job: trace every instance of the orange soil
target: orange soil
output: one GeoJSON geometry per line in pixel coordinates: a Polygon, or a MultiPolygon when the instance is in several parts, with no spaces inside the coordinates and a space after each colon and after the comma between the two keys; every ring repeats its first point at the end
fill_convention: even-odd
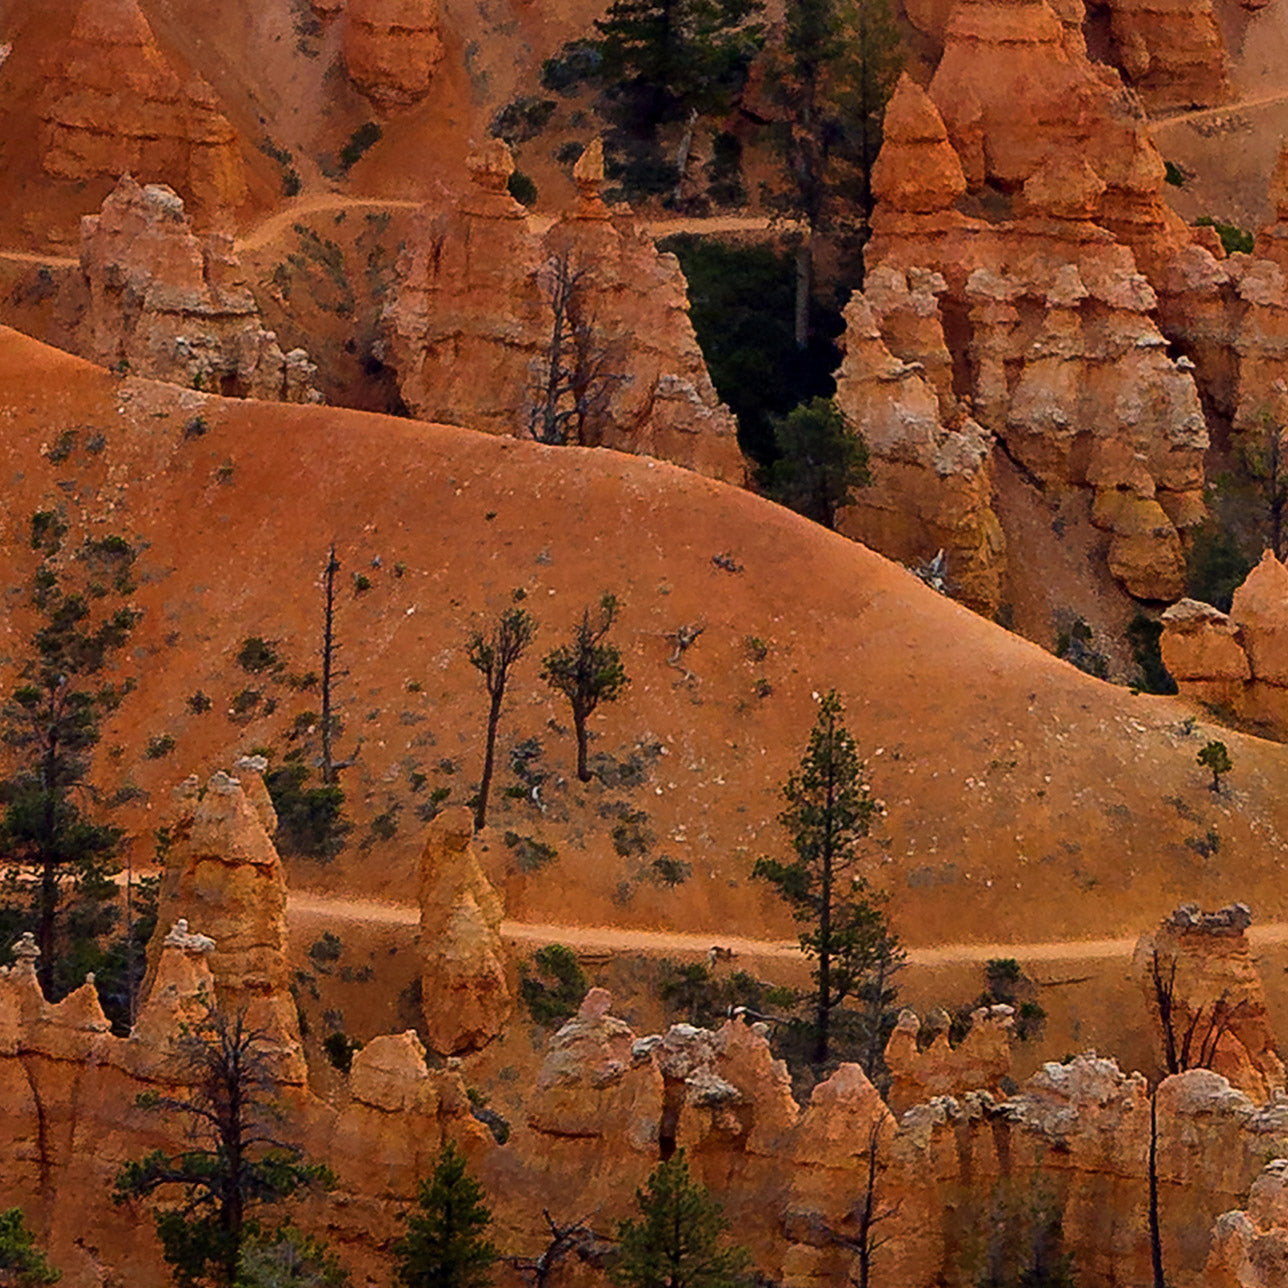
{"type": "MultiPolygon", "coordinates": [[[[13,332],[0,332],[0,467],[9,483],[3,549],[10,588],[31,566],[24,533],[30,511],[53,502],[84,511],[142,548],[139,602],[146,612],[129,660],[139,686],[106,734],[99,776],[150,793],[127,817],[140,834],[140,860],[174,780],[264,743],[284,752],[294,714],[318,699],[244,674],[233,659],[241,639],[254,633],[277,640],[293,671],[316,664],[320,562],[334,535],[347,577],[362,571],[373,588],[342,597],[344,753],[362,745],[345,781],[358,825],[347,853],[331,867],[294,863],[292,886],[409,900],[421,829],[414,812],[436,786],[457,802],[471,795],[480,758],[481,690],[461,647],[467,630],[523,590],[547,648],[603,589],[619,593],[627,606],[618,634],[632,682],[625,699],[595,715],[593,748],[621,760],[645,746],[635,787],[571,784],[567,715],[539,683],[535,658],[519,667],[502,730],[502,755],[485,858],[517,921],[784,939],[793,933],[772,896],[748,875],[756,854],[781,849],[776,794],[813,721],[813,692],[839,687],[889,813],[874,878],[893,892],[895,921],[912,946],[1130,935],[1183,899],[1249,901],[1266,922],[1288,915],[1282,877],[1288,749],[1223,730],[1235,764],[1226,794],[1213,796],[1194,757],[1209,731],[1185,728],[1186,707],[1098,682],[945,600],[881,558],[760,499],[659,462],[593,450],[557,449],[354,412],[228,401],[107,373],[13,332]],[[548,813],[506,795],[508,748],[529,735],[542,739],[548,813]],[[502,834],[510,830],[554,843],[560,858],[535,874],[519,873],[502,834]],[[227,715],[233,694],[253,685],[279,701],[278,711],[243,724],[227,715]],[[669,630],[698,621],[707,629],[685,658],[693,683],[668,666],[669,630]],[[673,891],[652,883],[648,863],[662,853],[691,864],[692,877],[673,891]],[[635,813],[647,852],[621,857],[610,833],[635,813]],[[56,466],[42,453],[69,428],[80,436],[69,458],[56,466]],[[144,759],[146,739],[168,732],[178,743],[168,757],[144,759]],[[192,715],[185,700],[200,688],[216,700],[213,712],[192,715]],[[200,411],[209,432],[187,440],[182,427],[200,411]],[[1194,846],[1212,830],[1221,848],[1205,860],[1194,846]],[[394,825],[389,840],[367,830],[377,813],[394,825]],[[731,574],[711,562],[726,551],[745,569],[731,574]],[[82,446],[96,432],[108,441],[96,455],[82,446]]],[[[22,642],[10,617],[0,655],[15,658],[22,642]]]]}

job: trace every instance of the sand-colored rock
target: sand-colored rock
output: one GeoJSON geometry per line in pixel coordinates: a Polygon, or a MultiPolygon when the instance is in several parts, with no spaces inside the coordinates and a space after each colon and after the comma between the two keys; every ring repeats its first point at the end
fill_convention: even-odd
{"type": "Polygon", "coordinates": [[[902,273],[895,276],[876,273],[868,295],[855,294],[846,309],[845,355],[837,379],[837,404],[869,447],[872,480],[840,515],[837,530],[907,565],[920,567],[944,551],[952,593],[979,611],[991,614],[999,603],[999,576],[1006,545],[992,505],[992,438],[974,421],[958,416],[953,427],[945,426],[941,406],[951,400],[951,379],[935,295],[921,279],[912,291],[902,273]],[[926,360],[949,377],[938,392],[928,377],[926,360]],[[914,329],[907,324],[909,313],[919,313],[928,325],[914,329]],[[887,318],[890,343],[902,342],[898,358],[886,344],[887,318]],[[879,323],[872,303],[886,307],[879,323]]]}
{"type": "Polygon", "coordinates": [[[1236,904],[1214,913],[1201,913],[1196,905],[1183,905],[1164,920],[1156,931],[1142,935],[1133,958],[1159,1044],[1160,1060],[1165,1068],[1203,1066],[1225,1077],[1231,1084],[1262,1102],[1285,1089],[1285,1069],[1276,1049],[1263,985],[1245,935],[1252,916],[1244,905],[1236,904]]]}
{"type": "Polygon", "coordinates": [[[886,109],[882,148],[872,175],[873,190],[877,198],[896,210],[924,213],[948,210],[968,189],[960,158],[949,141],[948,132],[938,111],[927,93],[904,72],[886,109]]]}
{"type": "Polygon", "coordinates": [[[1254,680],[1278,687],[1288,687],[1288,569],[1268,550],[1235,593],[1229,617],[1239,631],[1254,680]]]}
{"type": "Polygon", "coordinates": [[[1222,1215],[1214,1227],[1204,1283],[1205,1288],[1273,1288],[1288,1281],[1288,1159],[1278,1158],[1269,1161],[1250,1189],[1246,1210],[1233,1210],[1222,1215]]]}
{"type": "Polygon", "coordinates": [[[1228,615],[1209,605],[1184,597],[1162,614],[1163,633],[1160,642],[1163,661],[1172,677],[1182,686],[1189,681],[1221,681],[1241,683],[1252,678],[1247,657],[1239,641],[1239,631],[1228,615]]]}
{"type": "Polygon", "coordinates": [[[475,1050],[489,1043],[500,1031],[513,1006],[505,974],[505,953],[500,934],[503,911],[501,900],[484,875],[472,848],[473,818],[468,809],[456,808],[444,811],[430,824],[420,862],[419,883],[422,1013],[430,1046],[442,1056],[475,1050]]]}
{"type": "Polygon", "coordinates": [[[301,349],[283,355],[274,333],[263,328],[256,302],[233,250],[232,239],[222,234],[194,235],[182,199],[170,188],[157,185],[142,187],[127,173],[96,215],[82,219],[79,285],[81,319],[72,338],[78,353],[102,365],[221,394],[291,402],[321,402],[321,396],[311,383],[317,372],[301,349]]]}
{"type": "Polygon", "coordinates": [[[1269,185],[1269,203],[1273,219],[1262,229],[1255,246],[1256,256],[1274,261],[1288,273],[1288,139],[1284,139],[1269,185]]]}
{"type": "Polygon", "coordinates": [[[1115,60],[1151,112],[1214,106],[1230,98],[1228,59],[1216,15],[1210,0],[1201,0],[1197,3],[1179,3],[1174,0],[1112,0],[1108,7],[1115,60]]]}
{"type": "MultiPolygon", "coordinates": [[[[148,970],[140,992],[145,1002],[162,983],[160,969],[169,947],[182,949],[189,954],[207,952],[214,991],[208,1002],[232,1017],[244,1012],[247,1023],[270,1039],[276,1048],[283,1081],[304,1081],[303,1056],[296,1009],[290,990],[285,881],[281,862],[265,827],[265,818],[251,801],[263,791],[262,782],[248,794],[239,779],[217,771],[200,791],[196,778],[190,778],[176,792],[175,819],[159,897],[157,929],[148,947],[148,970]],[[184,940],[190,926],[201,930],[197,941],[184,940]]],[[[242,760],[238,772],[248,780],[258,776],[258,761],[242,760]]],[[[190,995],[194,985],[182,983],[178,996],[190,995]]]]}
{"type": "Polygon", "coordinates": [[[42,115],[45,130],[43,166],[52,177],[78,181],[133,174],[145,182],[171,183],[190,203],[201,227],[225,223],[231,211],[246,201],[247,187],[244,165],[233,127],[221,113],[211,87],[199,78],[181,74],[166,60],[136,0],[85,0],[76,16],[58,64],[46,84],[42,115]]]}
{"type": "Polygon", "coordinates": [[[346,70],[354,85],[380,110],[388,112],[417,103],[428,94],[433,77],[443,55],[438,0],[346,0],[342,41],[346,70]]]}
{"type": "Polygon", "coordinates": [[[402,398],[415,417],[517,437],[531,437],[659,457],[725,481],[743,483],[748,470],[737,444],[735,418],[716,396],[689,319],[685,280],[673,255],[662,255],[628,218],[610,218],[602,200],[602,155],[592,143],[578,170],[579,206],[538,238],[505,186],[515,164],[504,141],[492,140],[469,157],[472,187],[451,213],[433,220],[424,216],[400,263],[399,285],[384,314],[386,360],[397,370],[402,398]],[[542,409],[556,321],[552,301],[568,278],[576,278],[561,342],[566,356],[578,349],[567,328],[583,328],[586,382],[578,396],[567,393],[553,407],[559,423],[548,432],[542,409]]]}
{"type": "Polygon", "coordinates": [[[885,1049],[885,1059],[892,1081],[887,1099],[895,1114],[943,1095],[961,1096],[969,1091],[985,1090],[999,1094],[1004,1080],[1009,1079],[1012,1065],[1011,1048],[1014,1011],[1007,1005],[978,1008],[971,1016],[971,1027],[961,1042],[953,1048],[946,1027],[935,1027],[930,1043],[922,1048],[918,1040],[923,1024],[914,1011],[904,1009],[885,1049]]]}

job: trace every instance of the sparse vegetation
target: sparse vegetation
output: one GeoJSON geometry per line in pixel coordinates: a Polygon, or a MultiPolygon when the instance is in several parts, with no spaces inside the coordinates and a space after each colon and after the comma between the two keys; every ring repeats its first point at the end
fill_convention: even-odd
{"type": "Polygon", "coordinates": [[[150,737],[145,748],[145,756],[151,760],[163,759],[175,748],[176,740],[172,735],[167,733],[150,737]]]}
{"type": "Polygon", "coordinates": [[[244,638],[236,656],[237,665],[250,674],[259,674],[281,669],[282,664],[274,645],[258,636],[244,638]]]}
{"type": "Polygon", "coordinates": [[[522,873],[531,873],[537,871],[557,859],[558,851],[554,846],[531,836],[520,834],[514,831],[507,831],[504,835],[505,844],[514,852],[516,865],[522,873]]]}
{"type": "Polygon", "coordinates": [[[1233,763],[1226,746],[1222,741],[1214,740],[1209,742],[1198,752],[1197,763],[1212,772],[1211,792],[1221,793],[1221,779],[1233,769],[1233,763]]]}
{"type": "Polygon", "coordinates": [[[1211,216],[1203,216],[1194,221],[1198,227],[1210,227],[1215,229],[1223,247],[1227,254],[1251,254],[1254,248],[1255,238],[1253,233],[1235,225],[1218,220],[1211,216]]]}
{"type": "Polygon", "coordinates": [[[519,962],[519,984],[520,998],[534,1023],[549,1028],[559,1027],[576,1012],[589,987],[588,981],[572,949],[560,944],[551,944],[537,951],[530,960],[519,962]]]}
{"type": "Polygon", "coordinates": [[[341,170],[346,173],[383,137],[383,130],[379,122],[369,121],[357,127],[340,151],[338,159],[341,170]]]}

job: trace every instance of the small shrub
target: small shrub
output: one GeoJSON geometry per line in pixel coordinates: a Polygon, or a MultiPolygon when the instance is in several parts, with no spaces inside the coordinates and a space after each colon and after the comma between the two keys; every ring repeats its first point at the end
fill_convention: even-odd
{"type": "Polygon", "coordinates": [[[78,436],[75,430],[69,429],[63,431],[46,453],[47,459],[53,464],[61,464],[68,460],[75,448],[78,436]]]}
{"type": "Polygon", "coordinates": [[[398,815],[400,808],[399,802],[393,802],[386,810],[372,818],[369,827],[370,834],[375,840],[388,842],[396,836],[398,829],[398,815]]]}
{"type": "Polygon", "coordinates": [[[260,637],[247,637],[243,641],[235,658],[239,666],[248,673],[255,674],[280,669],[282,663],[272,643],[260,637]]]}
{"type": "Polygon", "coordinates": [[[187,698],[186,703],[187,709],[193,714],[203,714],[211,710],[213,706],[213,700],[200,689],[187,698]]]}
{"type": "Polygon", "coordinates": [[[559,55],[546,60],[542,67],[541,84],[544,89],[566,96],[574,95],[583,83],[595,77],[599,69],[602,59],[600,52],[589,41],[578,41],[565,44],[559,55]]]}
{"type": "Polygon", "coordinates": [[[1183,188],[1187,179],[1181,166],[1170,160],[1165,162],[1165,182],[1169,185],[1179,188],[1183,188]]]}
{"type": "Polygon", "coordinates": [[[466,1093],[471,1109],[471,1115],[478,1121],[487,1126],[496,1144],[503,1145],[510,1139],[511,1125],[505,1117],[495,1110],[489,1107],[487,1097],[476,1088],[468,1087],[466,1093]]]}
{"type": "Polygon", "coordinates": [[[188,419],[183,428],[183,439],[192,440],[204,436],[209,430],[208,424],[203,416],[198,415],[188,419]]]}
{"type": "Polygon", "coordinates": [[[361,1049],[362,1044],[341,1031],[332,1031],[322,1041],[323,1050],[333,1067],[346,1075],[350,1072],[354,1054],[361,1049]]]}
{"type": "Polygon", "coordinates": [[[588,981],[572,949],[560,944],[551,944],[537,951],[529,961],[519,963],[520,997],[534,1023],[550,1028],[560,1026],[576,1012],[589,987],[588,981]]]}
{"type": "Polygon", "coordinates": [[[306,787],[309,771],[300,761],[288,759],[286,763],[268,773],[264,780],[278,817],[276,837],[279,852],[288,857],[297,856],[329,861],[339,852],[352,825],[343,817],[344,793],[339,785],[306,787]]]}
{"type": "Polygon", "coordinates": [[[86,441],[85,446],[86,452],[96,455],[105,450],[107,443],[107,439],[105,435],[101,433],[95,433],[86,441]]]}
{"type": "Polygon", "coordinates": [[[261,690],[253,689],[248,687],[234,695],[230,704],[231,715],[236,718],[244,718],[250,716],[259,705],[262,698],[261,690]]]}
{"type": "Polygon", "coordinates": [[[1217,220],[1210,216],[1202,216],[1195,221],[1197,226],[1214,228],[1227,255],[1238,253],[1251,254],[1254,248],[1255,240],[1253,233],[1237,226],[1217,220]]]}
{"type": "Polygon", "coordinates": [[[556,100],[531,97],[521,97],[511,102],[497,114],[492,123],[490,132],[493,137],[502,138],[512,147],[529,141],[539,135],[549,122],[557,106],[556,100]]]}
{"type": "Polygon", "coordinates": [[[1056,656],[1068,661],[1078,669],[1097,678],[1106,679],[1108,675],[1108,661],[1105,655],[1092,647],[1093,631],[1086,621],[1080,618],[1073,622],[1068,630],[1060,633],[1057,639],[1056,656]]]}
{"type": "Polygon", "coordinates": [[[756,678],[753,684],[753,690],[756,697],[763,700],[771,696],[773,692],[773,688],[771,683],[767,677],[761,676],[756,678]]]}
{"type": "Polygon", "coordinates": [[[650,847],[655,837],[647,827],[648,815],[643,811],[624,811],[610,832],[615,851],[622,857],[635,857],[644,854],[650,847]]]}
{"type": "Polygon", "coordinates": [[[357,128],[339,153],[339,164],[345,172],[351,169],[371,147],[381,139],[383,132],[382,128],[377,122],[367,121],[357,128]]]}
{"type": "Polygon", "coordinates": [[[176,744],[173,736],[167,733],[162,735],[150,737],[145,748],[145,754],[148,759],[155,760],[163,758],[173,750],[176,744]]]}
{"type": "Polygon", "coordinates": [[[761,663],[765,661],[768,655],[769,647],[767,643],[763,638],[753,635],[747,635],[744,639],[744,647],[749,660],[756,663],[761,663]]]}
{"type": "Polygon", "coordinates": [[[1220,792],[1222,777],[1233,770],[1233,763],[1226,746],[1222,741],[1214,740],[1207,743],[1198,753],[1197,763],[1211,771],[1213,777],[1209,788],[1214,792],[1220,792]]]}
{"type": "Polygon", "coordinates": [[[231,482],[234,476],[235,468],[234,464],[231,459],[227,459],[217,467],[214,472],[214,477],[217,483],[221,485],[231,482]]]}
{"type": "Polygon", "coordinates": [[[558,147],[553,154],[555,160],[562,165],[569,166],[574,165],[580,158],[584,150],[583,144],[575,141],[567,141],[558,147]]]}
{"type": "Polygon", "coordinates": [[[535,872],[558,858],[558,851],[554,846],[527,835],[522,835],[513,831],[507,831],[504,835],[505,844],[514,851],[516,864],[519,870],[524,873],[535,872]]]}
{"type": "Polygon", "coordinates": [[[687,862],[664,855],[654,859],[649,868],[650,879],[657,884],[670,888],[674,888],[686,882],[692,876],[692,866],[687,862]]]}
{"type": "Polygon", "coordinates": [[[507,190],[514,199],[526,207],[531,207],[535,205],[538,199],[538,190],[535,181],[523,171],[515,170],[509,177],[507,181],[507,190]]]}
{"type": "Polygon", "coordinates": [[[342,954],[342,942],[339,937],[330,931],[324,931],[320,937],[309,948],[308,955],[315,963],[328,964],[336,962],[342,954]]]}
{"type": "Polygon", "coordinates": [[[358,595],[371,590],[373,583],[365,573],[354,573],[352,579],[354,594],[358,595]]]}

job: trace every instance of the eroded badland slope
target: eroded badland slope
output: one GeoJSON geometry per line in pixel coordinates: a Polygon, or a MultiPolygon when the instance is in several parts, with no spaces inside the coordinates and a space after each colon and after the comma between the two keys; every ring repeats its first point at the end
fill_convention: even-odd
{"type": "MultiPolygon", "coordinates": [[[[481,759],[482,691],[463,651],[465,632],[522,590],[548,649],[604,590],[623,599],[620,639],[632,683],[623,700],[594,716],[592,752],[607,756],[610,784],[576,785],[565,712],[538,682],[536,661],[521,666],[505,721],[488,861],[514,919],[782,935],[788,928],[771,897],[748,878],[755,856],[778,847],[777,792],[813,719],[813,695],[835,685],[845,698],[888,816],[876,880],[893,891],[895,921],[909,942],[1054,938],[1133,931],[1185,897],[1251,901],[1266,920],[1286,914],[1281,878],[1288,765],[1282,746],[1225,733],[1235,766],[1226,795],[1211,794],[1194,757],[1207,732],[1182,705],[1098,682],[933,593],[897,566],[756,497],[662,463],[600,451],[558,449],[352,412],[229,400],[113,375],[6,330],[0,352],[8,603],[18,602],[31,511],[53,505],[88,516],[93,533],[119,532],[140,551],[138,603],[145,613],[127,667],[139,683],[105,738],[97,775],[115,786],[124,772],[148,796],[129,807],[142,854],[176,780],[265,744],[284,754],[295,717],[317,698],[240,669],[234,655],[247,635],[273,639],[293,672],[312,668],[320,629],[319,569],[333,537],[345,570],[339,624],[344,650],[344,753],[357,752],[345,781],[358,830],[334,866],[296,863],[291,882],[410,900],[421,807],[433,791],[457,804],[472,795],[481,759]],[[545,811],[506,794],[510,747],[536,737],[545,811]],[[558,847],[559,860],[532,876],[520,874],[502,832],[536,836],[558,847]],[[662,854],[691,865],[692,877],[672,890],[650,879],[650,862],[662,854]],[[670,632],[695,623],[705,629],[675,668],[670,632]],[[176,745],[157,760],[143,755],[147,741],[169,735],[176,745]],[[259,691],[249,717],[231,715],[237,694],[259,691]],[[1212,829],[1221,843],[1206,859],[1192,843],[1212,829]],[[214,709],[194,715],[186,701],[201,690],[214,709]]],[[[3,651],[11,661],[21,648],[21,615],[7,613],[3,651]]]]}

